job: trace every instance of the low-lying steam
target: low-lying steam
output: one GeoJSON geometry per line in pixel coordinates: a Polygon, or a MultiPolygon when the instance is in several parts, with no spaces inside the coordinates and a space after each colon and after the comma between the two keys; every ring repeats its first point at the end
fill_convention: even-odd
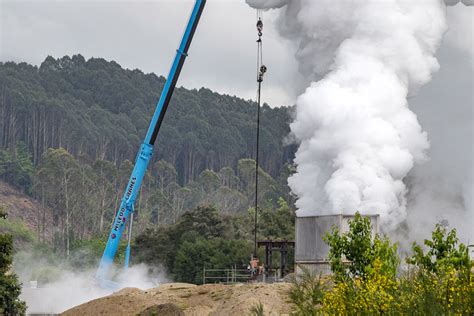
{"type": "MultiPolygon", "coordinates": [[[[14,270],[23,284],[21,298],[27,303],[27,314],[56,314],[86,302],[111,294],[119,289],[110,289],[101,287],[94,278],[96,267],[79,270],[72,268],[66,261],[56,259],[52,263],[50,258],[44,258],[33,252],[19,252],[15,257],[14,270]]],[[[118,278],[114,281],[118,282],[119,288],[132,287],[144,290],[169,281],[162,269],[139,264],[127,269],[126,273],[123,273],[123,267],[116,267],[118,278]]],[[[85,251],[73,255],[93,256],[85,251]]]]}

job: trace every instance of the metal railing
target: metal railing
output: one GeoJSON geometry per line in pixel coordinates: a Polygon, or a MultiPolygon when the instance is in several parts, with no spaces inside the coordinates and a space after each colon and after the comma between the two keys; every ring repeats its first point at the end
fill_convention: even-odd
{"type": "Polygon", "coordinates": [[[209,269],[203,268],[203,284],[213,283],[232,284],[246,282],[250,280],[252,276],[249,270],[245,269],[237,269],[235,267],[228,269],[209,269]]]}

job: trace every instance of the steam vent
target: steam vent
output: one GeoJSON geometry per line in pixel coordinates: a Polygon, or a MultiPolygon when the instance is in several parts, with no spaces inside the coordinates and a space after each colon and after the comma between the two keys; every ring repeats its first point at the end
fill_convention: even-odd
{"type": "MultiPolygon", "coordinates": [[[[296,218],[296,226],[295,271],[297,274],[302,273],[302,268],[305,268],[312,272],[317,274],[322,273],[323,275],[331,273],[328,257],[329,248],[323,239],[327,232],[331,232],[333,227],[337,227],[341,233],[348,231],[349,227],[348,220],[353,219],[355,215],[326,215],[306,217],[300,217],[296,218]]],[[[373,237],[379,231],[379,215],[362,215],[369,217],[371,221],[373,237]]]]}

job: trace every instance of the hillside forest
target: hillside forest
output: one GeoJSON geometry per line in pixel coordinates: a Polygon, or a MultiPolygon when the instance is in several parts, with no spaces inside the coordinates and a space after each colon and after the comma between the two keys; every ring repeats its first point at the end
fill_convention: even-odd
{"type": "MultiPolygon", "coordinates": [[[[12,314],[24,314],[25,303],[18,299],[20,285],[10,265],[23,283],[35,279],[40,286],[60,280],[68,271],[92,273],[96,268],[124,188],[131,172],[136,151],[145,133],[165,78],[139,71],[124,69],[115,62],[97,58],[86,60],[80,55],[57,59],[49,57],[38,67],[23,63],[0,63],[0,247],[5,250],[0,268],[0,291],[8,286],[11,295],[0,303],[0,310],[12,314]]],[[[176,90],[155,147],[155,153],[145,177],[135,210],[135,221],[132,239],[132,264],[145,263],[151,278],[162,271],[169,280],[203,284],[203,269],[246,268],[253,249],[253,220],[254,216],[256,105],[253,101],[216,93],[204,88],[191,90],[181,87],[176,90]]],[[[435,227],[430,240],[426,240],[422,246],[415,243],[403,266],[397,247],[387,236],[373,235],[370,220],[357,213],[344,234],[335,229],[325,236],[333,275],[325,279],[305,271],[293,279],[287,302],[295,315],[314,315],[371,314],[470,315],[474,309],[474,280],[468,246],[458,242],[455,229],[448,231],[442,224],[435,227]]],[[[292,108],[272,108],[265,104],[262,109],[261,142],[259,177],[258,239],[294,240],[295,206],[286,181],[295,169],[292,163],[296,146],[287,141],[292,108]]],[[[126,243],[123,239],[118,250],[117,263],[123,263],[126,243]]],[[[262,303],[253,307],[257,316],[265,313],[262,303]]],[[[273,256],[274,267],[278,265],[278,256],[273,256]]],[[[258,255],[263,259],[263,248],[258,255]]]]}
{"type": "MultiPolygon", "coordinates": [[[[69,259],[74,248],[89,247],[97,258],[100,254],[131,171],[136,152],[143,138],[165,80],[162,76],[122,68],[118,63],[98,58],[86,59],[80,55],[59,58],[47,57],[39,67],[24,63],[0,62],[0,179],[41,204],[31,222],[0,225],[0,229],[21,231],[28,243],[39,245],[53,254],[69,259]]],[[[216,93],[204,88],[190,90],[180,86],[175,92],[156,143],[154,154],[137,200],[133,238],[137,248],[151,238],[168,238],[198,212],[202,218],[219,222],[214,232],[201,232],[201,237],[219,237],[238,240],[236,245],[220,245],[251,250],[253,205],[255,186],[256,105],[253,101],[216,93]]],[[[260,221],[259,237],[292,239],[293,235],[294,201],[287,184],[287,178],[293,171],[292,161],[296,146],[287,141],[291,108],[272,108],[264,103],[261,112],[259,187],[260,221]]],[[[171,268],[179,249],[170,257],[157,259],[156,254],[143,253],[140,258],[171,268]]],[[[190,237],[189,233],[182,241],[199,241],[199,236],[190,237]]]]}

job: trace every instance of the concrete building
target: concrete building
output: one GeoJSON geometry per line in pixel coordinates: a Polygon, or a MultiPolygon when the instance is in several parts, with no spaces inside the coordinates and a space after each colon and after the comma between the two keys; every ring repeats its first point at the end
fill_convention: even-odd
{"type": "MultiPolygon", "coordinates": [[[[349,228],[348,220],[353,219],[355,215],[326,215],[307,217],[296,217],[295,262],[295,272],[298,274],[302,272],[302,266],[315,274],[328,274],[331,272],[328,257],[329,247],[323,239],[327,232],[331,232],[333,227],[337,227],[341,233],[347,232],[349,228]]],[[[379,231],[379,215],[368,215],[371,221],[373,237],[379,231]]]]}

